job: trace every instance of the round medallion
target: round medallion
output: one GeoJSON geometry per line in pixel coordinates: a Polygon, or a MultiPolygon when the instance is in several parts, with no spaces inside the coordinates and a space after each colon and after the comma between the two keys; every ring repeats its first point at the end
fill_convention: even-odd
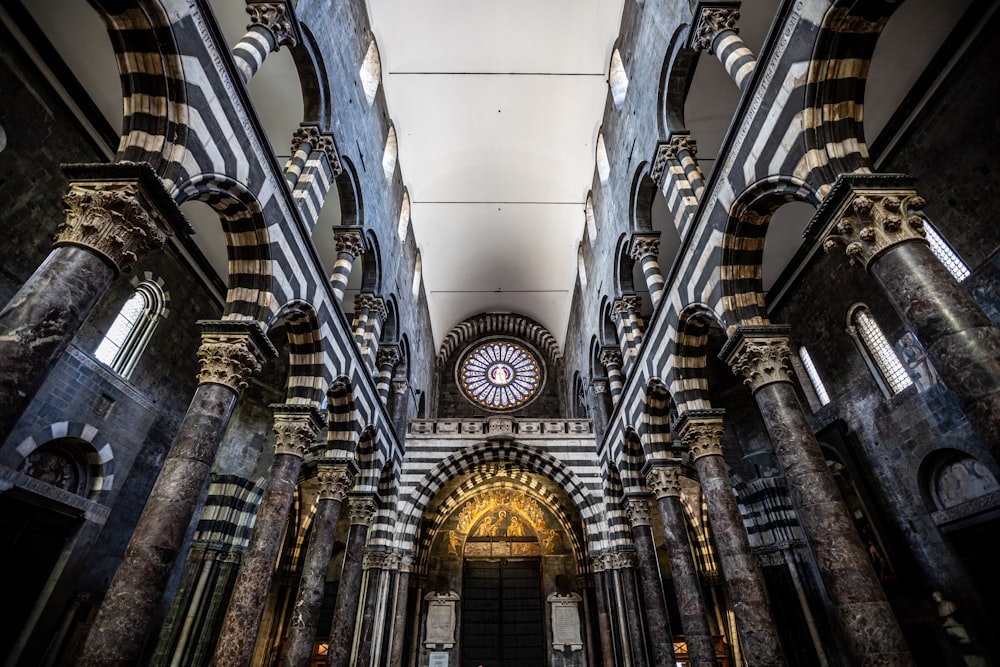
{"type": "Polygon", "coordinates": [[[535,397],[542,383],[541,367],[534,353],[522,345],[510,341],[496,340],[478,345],[466,354],[457,369],[458,381],[467,398],[478,405],[493,411],[507,411],[521,407],[535,397]]]}

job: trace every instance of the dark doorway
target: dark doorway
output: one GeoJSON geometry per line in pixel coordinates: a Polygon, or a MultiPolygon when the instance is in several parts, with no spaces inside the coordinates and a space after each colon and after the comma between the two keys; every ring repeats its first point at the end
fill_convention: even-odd
{"type": "Polygon", "coordinates": [[[463,573],[462,619],[461,642],[461,667],[545,667],[543,612],[539,557],[514,559],[465,559],[463,573]]]}

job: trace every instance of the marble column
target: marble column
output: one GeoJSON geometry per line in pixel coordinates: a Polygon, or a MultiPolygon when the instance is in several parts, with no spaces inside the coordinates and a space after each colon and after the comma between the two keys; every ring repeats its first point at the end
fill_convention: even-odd
{"type": "Polygon", "coordinates": [[[919,340],[942,380],[953,393],[969,421],[996,458],[1000,458],[1000,332],[970,295],[951,275],[932,252],[926,240],[920,211],[925,203],[914,191],[912,178],[895,174],[859,174],[841,176],[818,211],[812,224],[833,225],[823,245],[829,253],[842,245],[853,263],[860,263],[875,279],[900,317],[919,340]]]}
{"type": "Polygon", "coordinates": [[[305,453],[314,443],[324,421],[316,409],[308,405],[278,404],[271,406],[274,413],[273,429],[275,433],[274,456],[263,495],[255,519],[248,546],[240,566],[216,646],[213,663],[217,667],[231,666],[236,667],[250,664],[264,608],[274,572],[305,453]]]}
{"type": "Polygon", "coordinates": [[[656,496],[663,526],[665,540],[669,556],[676,598],[690,667],[717,667],[716,655],[700,580],[694,560],[681,500],[681,460],[654,460],[648,462],[645,468],[647,484],[656,496]]]}
{"type": "Polygon", "coordinates": [[[662,300],[665,281],[659,262],[660,232],[637,233],[633,234],[629,251],[633,260],[640,263],[653,308],[654,313],[662,300]]]}
{"type": "Polygon", "coordinates": [[[591,557],[591,568],[594,574],[594,589],[596,601],[596,609],[600,648],[600,664],[604,667],[615,667],[614,639],[611,631],[610,620],[609,594],[607,588],[607,571],[604,556],[598,555],[591,557]]]}
{"type": "Polygon", "coordinates": [[[388,404],[390,416],[397,434],[401,442],[406,433],[410,405],[409,396],[409,384],[405,377],[397,377],[392,379],[390,387],[390,399],[388,404]]]}
{"type": "Polygon", "coordinates": [[[607,378],[594,378],[591,384],[591,396],[595,438],[596,442],[602,442],[609,423],[609,415],[607,398],[609,390],[609,382],[607,378]]]}
{"type": "Polygon", "coordinates": [[[376,378],[376,390],[384,405],[388,403],[391,382],[394,374],[396,365],[400,360],[400,348],[396,345],[383,345],[378,349],[377,362],[378,374],[376,378]]]}
{"type": "Polygon", "coordinates": [[[360,348],[361,355],[371,367],[377,368],[377,354],[380,347],[382,329],[389,312],[383,299],[376,296],[371,304],[369,316],[360,348]]]}
{"type": "Polygon", "coordinates": [[[293,132],[291,144],[291,155],[285,166],[285,177],[290,187],[294,188],[299,181],[314,148],[321,143],[321,133],[318,126],[310,125],[302,125],[293,132]]]}
{"type": "Polygon", "coordinates": [[[723,410],[706,410],[687,411],[680,415],[675,427],[683,443],[689,448],[697,471],[708,513],[712,533],[715,538],[719,558],[731,602],[741,643],[749,664],[764,666],[786,665],[763,579],[753,559],[747,534],[737,505],[728,470],[722,456],[723,410]]]}
{"type": "Polygon", "coordinates": [[[354,261],[358,257],[364,253],[366,248],[361,227],[334,227],[335,245],[337,255],[330,278],[331,286],[338,303],[342,303],[354,261]]]}
{"type": "Polygon", "coordinates": [[[396,582],[395,604],[391,629],[390,651],[388,663],[388,667],[403,667],[406,633],[408,621],[411,617],[409,612],[410,596],[410,574],[414,565],[414,557],[412,553],[404,553],[400,555],[398,576],[396,582]]]}
{"type": "Polygon", "coordinates": [[[354,328],[353,334],[355,343],[359,350],[364,346],[369,318],[376,299],[375,295],[370,292],[362,292],[355,297],[354,304],[354,320],[353,324],[354,328]]]}
{"type": "Polygon", "coordinates": [[[337,176],[343,172],[343,166],[333,135],[322,131],[318,125],[303,124],[293,133],[291,145],[291,156],[285,166],[285,179],[292,191],[292,196],[308,234],[312,234],[324,204],[337,176]]]}
{"type": "Polygon", "coordinates": [[[342,572],[331,625],[327,663],[327,667],[348,667],[350,661],[356,627],[357,615],[362,582],[364,548],[370,524],[376,510],[376,505],[370,494],[351,493],[349,503],[350,524],[342,572]]]}
{"type": "Polygon", "coordinates": [[[601,349],[600,357],[600,361],[606,368],[608,380],[608,386],[610,393],[613,409],[618,403],[624,388],[624,380],[622,370],[622,356],[620,351],[612,347],[605,347],[601,349]]]}
{"type": "Polygon", "coordinates": [[[720,3],[709,6],[702,7],[694,28],[691,33],[691,45],[694,50],[707,50],[719,60],[741,91],[745,91],[756,65],[756,57],[739,36],[737,22],[740,16],[737,3],[720,3]]]}
{"type": "Polygon", "coordinates": [[[647,667],[648,663],[642,612],[638,598],[637,583],[635,573],[636,561],[635,554],[631,552],[619,551],[611,555],[611,569],[618,582],[624,614],[624,621],[628,638],[628,648],[631,654],[633,667],[647,667]]]}
{"type": "Polygon", "coordinates": [[[248,84],[260,67],[270,52],[279,50],[282,45],[296,46],[297,41],[293,24],[293,18],[288,15],[286,2],[256,2],[247,4],[246,9],[251,21],[247,26],[247,32],[233,48],[232,55],[244,85],[248,84]]]}
{"type": "Polygon", "coordinates": [[[239,395],[246,387],[250,376],[259,371],[264,356],[277,357],[277,352],[256,322],[241,320],[199,321],[203,328],[202,343],[198,351],[201,365],[198,387],[176,435],[116,572],[107,591],[76,664],[81,665],[136,664],[150,634],[170,576],[208,479],[222,435],[239,395]]]}
{"type": "Polygon", "coordinates": [[[649,498],[632,494],[625,500],[625,510],[632,526],[632,532],[636,550],[636,560],[645,608],[647,624],[646,630],[650,648],[650,663],[655,666],[674,667],[675,657],[673,646],[673,634],[666,608],[651,526],[651,510],[649,498]]]}
{"type": "Polygon", "coordinates": [[[611,313],[615,323],[620,346],[620,351],[623,361],[623,370],[633,362],[637,351],[637,347],[633,329],[628,310],[628,305],[623,298],[616,298],[612,304],[611,313]]]}
{"type": "Polygon", "coordinates": [[[190,235],[191,228],[151,167],[146,162],[85,165],[66,165],[63,170],[70,182],[68,193],[63,197],[65,215],[49,255],[0,312],[0,441],[8,436],[49,373],[114,279],[122,272],[130,272],[139,258],[163,246],[170,234],[190,235]]]}
{"type": "Polygon", "coordinates": [[[737,328],[720,354],[751,389],[775,450],[776,457],[824,583],[834,611],[856,664],[879,664],[908,665],[913,664],[901,631],[848,511],[800,404],[790,377],[789,326],[763,325],[737,328]]]}
{"type": "Polygon", "coordinates": [[[285,652],[282,664],[286,667],[308,667],[315,642],[329,564],[342,503],[351,487],[357,471],[357,465],[351,460],[321,459],[315,462],[315,475],[318,486],[318,498],[310,529],[301,577],[286,635],[285,652]]]}
{"type": "Polygon", "coordinates": [[[399,568],[399,553],[373,550],[365,553],[364,565],[366,584],[363,598],[364,604],[359,627],[360,645],[356,665],[373,665],[384,663],[384,656],[380,655],[383,641],[390,629],[386,622],[392,620],[388,615],[387,605],[393,602],[395,583],[393,574],[399,568]]]}

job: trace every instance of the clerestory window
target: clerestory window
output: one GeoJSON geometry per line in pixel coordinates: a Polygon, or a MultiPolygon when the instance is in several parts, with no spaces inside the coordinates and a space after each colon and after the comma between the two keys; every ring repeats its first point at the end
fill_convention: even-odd
{"type": "Polygon", "coordinates": [[[124,304],[94,353],[95,357],[120,375],[128,378],[135,367],[159,320],[166,316],[166,305],[167,297],[158,281],[147,280],[140,283],[133,294],[124,304]]]}
{"type": "Polygon", "coordinates": [[[912,381],[896,352],[869,311],[868,307],[863,304],[856,304],[849,310],[849,330],[865,357],[866,361],[880,385],[890,395],[895,395],[912,385],[912,381]]]}

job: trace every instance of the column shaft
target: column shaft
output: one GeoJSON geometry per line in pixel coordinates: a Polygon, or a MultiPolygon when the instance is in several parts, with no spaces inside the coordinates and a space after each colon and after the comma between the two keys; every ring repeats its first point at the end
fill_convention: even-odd
{"type": "Polygon", "coordinates": [[[396,582],[396,600],[391,630],[391,640],[388,667],[402,667],[404,656],[407,625],[409,618],[409,600],[410,572],[408,567],[404,567],[399,573],[396,582]]]}
{"type": "MultiPolygon", "coordinates": [[[[330,633],[327,667],[347,667],[350,661],[357,619],[363,575],[363,554],[369,526],[366,519],[365,523],[358,522],[352,517],[345,554],[343,568],[338,591],[330,633]]],[[[351,507],[352,514],[355,508],[351,507]]]]}
{"type": "Polygon", "coordinates": [[[602,667],[616,667],[614,648],[614,644],[609,617],[609,597],[607,589],[607,571],[599,570],[595,573],[594,588],[596,600],[598,628],[601,653],[600,659],[602,667]]]}
{"type": "Polygon", "coordinates": [[[673,648],[673,634],[667,614],[651,528],[649,524],[633,525],[633,537],[636,547],[636,557],[640,578],[643,600],[645,605],[647,624],[646,632],[649,639],[651,664],[655,666],[675,667],[675,656],[673,648]]]}
{"type": "Polygon", "coordinates": [[[631,565],[614,570],[620,582],[628,634],[628,642],[630,646],[633,667],[647,667],[648,664],[645,637],[643,630],[642,614],[637,594],[637,585],[634,568],[631,565]]]}
{"type": "Polygon", "coordinates": [[[246,10],[250,17],[250,23],[247,27],[247,32],[232,50],[233,58],[244,84],[248,84],[263,63],[270,52],[278,50],[284,44],[294,45],[296,41],[290,18],[287,16],[285,2],[252,2],[247,5],[246,10]]]}
{"type": "Polygon", "coordinates": [[[654,312],[662,300],[665,281],[657,257],[651,254],[642,256],[641,261],[641,265],[644,276],[650,295],[654,310],[654,312]]]}

